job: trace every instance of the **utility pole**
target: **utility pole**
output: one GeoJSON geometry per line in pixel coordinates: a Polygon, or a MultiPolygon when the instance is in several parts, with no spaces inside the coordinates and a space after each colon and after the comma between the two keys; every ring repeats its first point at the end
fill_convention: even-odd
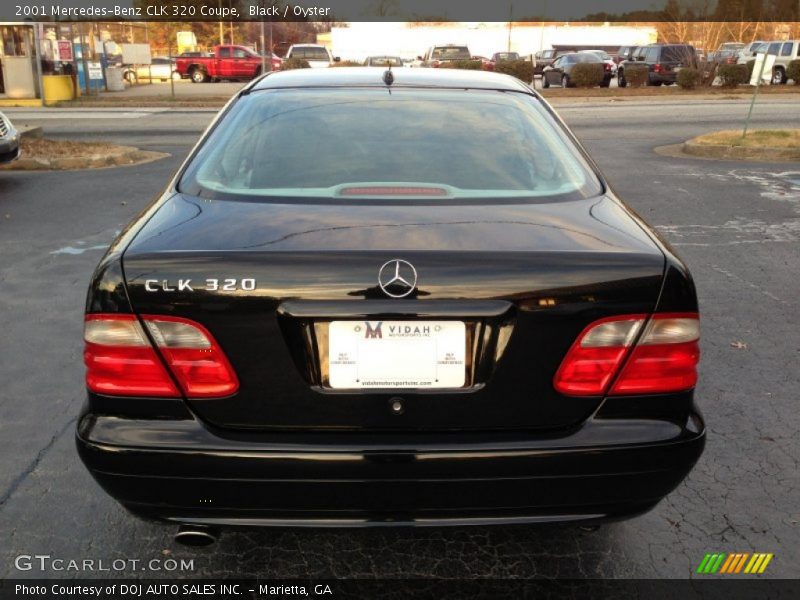
{"type": "Polygon", "coordinates": [[[270,54],[269,70],[272,71],[272,65],[273,43],[273,26],[271,17],[270,16],[269,25],[269,46],[268,46],[270,54]]]}
{"type": "MultiPolygon", "coordinates": [[[[230,43],[232,46],[235,42],[234,41],[234,25],[233,21],[229,21],[230,31],[230,43]]],[[[229,0],[229,8],[231,12],[231,13],[228,14],[232,14],[232,0],[229,0]]]]}
{"type": "Polygon", "coordinates": [[[510,52],[511,50],[511,37],[513,17],[513,3],[510,3],[509,16],[508,30],[507,51],[510,52]]]}
{"type": "Polygon", "coordinates": [[[542,18],[540,36],[540,51],[544,49],[544,42],[545,22],[547,10],[547,0],[544,0],[542,13],[541,18],[542,18]]]}
{"type": "MultiPolygon", "coordinates": [[[[261,74],[267,72],[266,62],[267,64],[266,55],[267,50],[265,46],[265,28],[263,18],[260,21],[260,38],[261,60],[261,74]]],[[[260,2],[263,13],[264,4],[263,0],[260,2]]],[[[271,54],[270,56],[269,64],[272,65],[271,54]]]]}
{"type": "MultiPolygon", "coordinates": [[[[223,21],[220,20],[218,23],[219,31],[219,44],[222,45],[224,44],[224,28],[223,21]]],[[[218,4],[219,12],[218,14],[222,15],[222,0],[218,0],[218,4]]]]}
{"type": "Polygon", "coordinates": [[[174,100],[175,96],[175,82],[173,70],[172,54],[172,38],[175,33],[171,24],[168,30],[169,30],[167,44],[168,42],[168,58],[170,69],[170,80],[171,96],[174,100]]]}

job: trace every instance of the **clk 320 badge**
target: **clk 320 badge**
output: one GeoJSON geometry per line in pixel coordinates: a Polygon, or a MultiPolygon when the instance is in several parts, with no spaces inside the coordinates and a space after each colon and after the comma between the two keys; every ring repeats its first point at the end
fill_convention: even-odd
{"type": "Polygon", "coordinates": [[[207,291],[253,291],[256,287],[256,280],[253,278],[234,279],[236,278],[220,279],[209,278],[197,283],[193,283],[192,279],[179,279],[175,281],[165,280],[149,279],[145,280],[144,289],[148,292],[190,292],[200,289],[207,291]]]}

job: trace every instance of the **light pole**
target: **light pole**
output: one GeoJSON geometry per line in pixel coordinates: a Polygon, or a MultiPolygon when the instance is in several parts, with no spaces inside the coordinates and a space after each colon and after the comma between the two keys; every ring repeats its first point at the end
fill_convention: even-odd
{"type": "Polygon", "coordinates": [[[512,30],[513,12],[513,3],[510,3],[509,16],[508,30],[507,51],[510,52],[511,50],[511,34],[512,30]]]}
{"type": "MultiPolygon", "coordinates": [[[[229,21],[230,31],[230,44],[233,45],[234,43],[234,25],[233,21],[229,21]]],[[[232,0],[229,0],[229,10],[230,10],[229,14],[232,14],[232,0]]]]}
{"type": "MultiPolygon", "coordinates": [[[[223,21],[220,20],[218,23],[219,31],[219,44],[222,45],[224,44],[224,28],[223,21]]],[[[222,0],[218,0],[218,6],[219,10],[218,14],[221,15],[222,13],[222,0]]]]}
{"type": "MultiPolygon", "coordinates": [[[[260,21],[260,37],[261,59],[261,73],[263,74],[267,71],[266,66],[266,52],[267,50],[265,46],[265,31],[263,17],[260,21]]],[[[272,62],[270,55],[270,67],[272,62]]],[[[262,1],[262,10],[263,8],[263,0],[262,1]]]]}

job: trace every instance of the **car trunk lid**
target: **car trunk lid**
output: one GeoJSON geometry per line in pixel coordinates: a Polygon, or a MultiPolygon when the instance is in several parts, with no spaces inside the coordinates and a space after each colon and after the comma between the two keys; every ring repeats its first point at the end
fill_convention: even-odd
{"type": "Polygon", "coordinates": [[[578,201],[450,206],[434,202],[399,204],[343,204],[205,200],[176,194],[166,202],[136,237],[124,254],[124,268],[130,299],[136,313],[176,315],[199,322],[213,334],[238,374],[241,388],[231,397],[188,401],[195,412],[215,426],[245,429],[328,429],[373,430],[552,429],[577,425],[595,411],[601,397],[567,398],[556,393],[551,380],[571,344],[588,322],[613,314],[652,312],[658,299],[664,265],[663,254],[620,203],[606,197],[578,201]],[[378,322],[464,323],[466,373],[461,387],[441,389],[331,389],[328,351],[330,323],[338,320],[373,329],[378,322]],[[412,264],[418,276],[414,289],[402,298],[390,298],[379,284],[379,269],[396,258],[412,264]]]}

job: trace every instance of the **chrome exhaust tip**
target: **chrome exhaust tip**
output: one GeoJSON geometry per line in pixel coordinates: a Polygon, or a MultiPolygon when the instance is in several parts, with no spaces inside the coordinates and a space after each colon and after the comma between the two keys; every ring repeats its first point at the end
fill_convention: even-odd
{"type": "Polygon", "coordinates": [[[218,540],[219,535],[217,530],[205,526],[197,525],[181,525],[174,537],[175,542],[186,546],[195,547],[203,547],[208,546],[214,543],[218,540]]]}

